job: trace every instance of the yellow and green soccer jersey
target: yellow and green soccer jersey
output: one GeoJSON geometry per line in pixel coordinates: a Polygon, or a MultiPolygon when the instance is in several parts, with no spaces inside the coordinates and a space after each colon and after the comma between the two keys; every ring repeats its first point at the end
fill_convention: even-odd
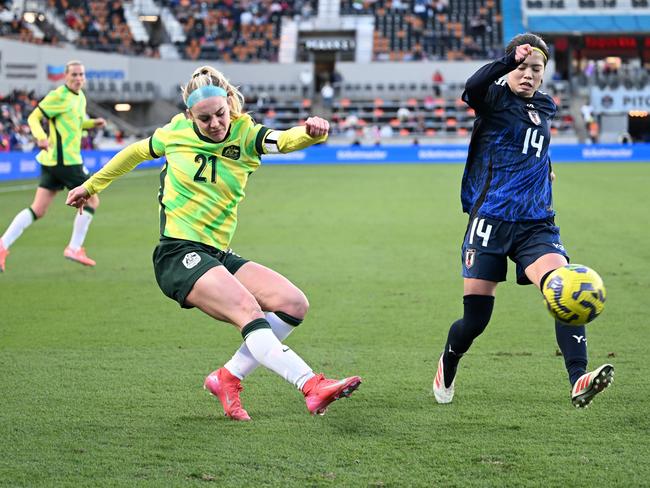
{"type": "Polygon", "coordinates": [[[170,123],[154,132],[149,141],[149,149],[153,157],[165,156],[167,161],[161,172],[160,205],[160,230],[162,236],[199,242],[224,250],[228,248],[237,225],[237,207],[245,195],[244,191],[249,175],[260,167],[260,155],[264,154],[263,141],[269,129],[254,122],[250,115],[244,115],[232,121],[228,135],[224,141],[217,143],[201,134],[193,122],[180,113],[172,119],[170,123]]]}
{"type": "MultiPolygon", "coordinates": [[[[49,92],[39,103],[37,107],[49,121],[49,146],[47,150],[42,150],[36,158],[40,164],[47,166],[63,165],[67,166],[83,164],[80,152],[83,127],[86,116],[86,99],[83,92],[75,93],[63,85],[49,92]]],[[[34,123],[30,119],[30,126],[35,137],[40,140],[39,134],[45,135],[40,127],[34,127],[34,123]]],[[[40,124],[40,116],[36,120],[36,124],[40,124]]]]}

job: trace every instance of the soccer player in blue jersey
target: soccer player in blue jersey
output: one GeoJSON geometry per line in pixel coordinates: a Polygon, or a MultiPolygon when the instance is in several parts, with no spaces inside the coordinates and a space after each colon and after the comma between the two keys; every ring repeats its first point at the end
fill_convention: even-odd
{"type": "MultiPolygon", "coordinates": [[[[535,284],[540,290],[551,271],[568,264],[568,256],[560,238],[559,229],[555,224],[552,203],[552,181],[554,177],[548,152],[551,120],[558,110],[552,98],[539,90],[549,55],[545,42],[537,35],[526,33],[514,37],[507,46],[505,56],[481,68],[467,80],[462,98],[476,113],[462,184],[461,195],[463,211],[470,215],[462,249],[462,260],[464,283],[464,316],[451,325],[433,384],[433,392],[438,403],[450,403],[453,398],[458,363],[474,341],[486,328],[492,313],[497,285],[506,279],[507,257],[516,262],[517,284],[535,284]]],[[[610,384],[613,378],[613,365],[605,364],[587,373],[587,350],[585,326],[570,326],[556,322],[556,338],[563,355],[572,387],[571,400],[576,407],[586,407],[596,394],[610,384]]]]}

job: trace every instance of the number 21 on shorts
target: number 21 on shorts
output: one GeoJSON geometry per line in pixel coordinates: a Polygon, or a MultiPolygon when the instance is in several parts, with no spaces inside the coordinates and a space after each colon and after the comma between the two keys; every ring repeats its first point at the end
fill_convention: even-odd
{"type": "Polygon", "coordinates": [[[469,245],[473,245],[475,236],[478,238],[482,238],[481,244],[483,247],[487,247],[490,235],[492,229],[492,225],[485,225],[485,219],[477,217],[473,220],[469,237],[468,242],[469,245]]]}

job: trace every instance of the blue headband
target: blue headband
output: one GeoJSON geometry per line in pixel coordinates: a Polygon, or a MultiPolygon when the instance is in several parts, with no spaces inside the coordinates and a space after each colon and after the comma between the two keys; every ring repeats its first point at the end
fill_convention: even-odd
{"type": "Polygon", "coordinates": [[[211,97],[218,96],[227,97],[227,92],[222,88],[217,86],[211,85],[207,85],[198,88],[195,90],[188,96],[186,104],[187,108],[190,109],[197,103],[201,101],[211,97]]]}

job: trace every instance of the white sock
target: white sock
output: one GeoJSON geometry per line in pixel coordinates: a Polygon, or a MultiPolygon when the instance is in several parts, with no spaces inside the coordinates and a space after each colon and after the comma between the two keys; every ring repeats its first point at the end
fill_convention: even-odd
{"type": "Polygon", "coordinates": [[[26,208],[19,212],[15,217],[1,238],[2,244],[6,250],[14,243],[27,227],[29,227],[34,221],[34,215],[30,209],[26,208]]]}
{"type": "MultiPolygon", "coordinates": [[[[260,364],[252,355],[244,342],[229,361],[224,366],[229,372],[241,380],[252,373],[260,364]]],[[[283,321],[274,312],[265,312],[265,318],[269,323],[274,334],[280,342],[284,341],[295,328],[295,327],[283,321]]]]}
{"type": "Polygon", "coordinates": [[[70,240],[69,247],[76,251],[82,246],[86,236],[88,229],[93,217],[91,213],[86,210],[84,210],[82,214],[77,213],[74,222],[72,235],[70,240]]]}
{"type": "Polygon", "coordinates": [[[300,390],[309,379],[314,376],[312,369],[294,352],[287,346],[282,344],[276,337],[270,328],[261,328],[249,333],[245,340],[245,342],[251,354],[260,364],[273,371],[295,386],[300,390]]]}

